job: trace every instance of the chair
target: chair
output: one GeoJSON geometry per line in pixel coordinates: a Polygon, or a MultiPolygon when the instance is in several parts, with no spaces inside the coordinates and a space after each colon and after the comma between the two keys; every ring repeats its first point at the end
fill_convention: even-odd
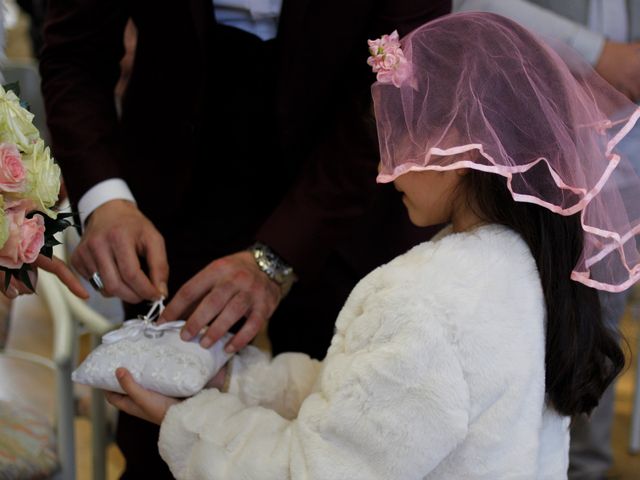
{"type": "MultiPolygon", "coordinates": [[[[106,406],[102,391],[95,389],[91,389],[91,398],[92,450],[93,480],[104,480],[106,476],[106,454],[108,434],[107,435],[106,406]]],[[[90,333],[92,349],[100,344],[100,340],[103,335],[117,326],[90,307],[83,301],[71,294],[66,288],[59,286],[61,297],[69,309],[74,319],[90,333]]]]}
{"type": "MultiPolygon", "coordinates": [[[[77,333],[79,325],[91,333],[93,347],[98,344],[102,335],[114,328],[114,324],[69,292],[56,277],[44,271],[40,271],[36,290],[39,298],[18,298],[13,322],[20,322],[20,317],[50,315],[52,324],[52,353],[50,358],[21,349],[7,348],[0,352],[0,372],[3,376],[3,384],[8,385],[7,392],[0,391],[0,447],[11,448],[12,458],[5,466],[9,471],[3,471],[0,460],[0,478],[51,478],[57,480],[73,480],[76,476],[74,425],[74,397],[71,376],[77,352],[77,333]],[[51,391],[55,384],[55,401],[51,403],[51,391]],[[54,409],[53,415],[48,417],[41,412],[54,409]],[[40,311],[34,311],[34,301],[40,304],[40,311]],[[29,401],[23,401],[35,396],[29,401]]],[[[106,479],[106,453],[107,441],[105,404],[102,392],[93,390],[91,404],[93,479],[100,480],[106,479]]],[[[66,251],[60,246],[55,249],[56,255],[64,259],[66,251]]]]}
{"type": "MultiPolygon", "coordinates": [[[[3,371],[3,385],[9,385],[7,392],[2,392],[4,398],[0,404],[0,436],[13,456],[6,462],[0,462],[0,478],[31,478],[36,475],[42,477],[60,479],[75,479],[74,405],[72,384],[70,378],[74,347],[74,328],[70,312],[59,292],[56,278],[43,271],[38,282],[37,291],[51,316],[53,327],[51,358],[18,349],[6,348],[0,354],[0,364],[3,371]],[[48,417],[43,413],[53,385],[55,385],[55,398],[52,415],[48,417]],[[38,393],[38,385],[40,397],[28,399],[32,392],[38,393]]],[[[20,322],[20,315],[25,309],[16,304],[14,322],[20,322]]],[[[34,314],[33,309],[30,313],[27,307],[27,315],[34,314]]]]}

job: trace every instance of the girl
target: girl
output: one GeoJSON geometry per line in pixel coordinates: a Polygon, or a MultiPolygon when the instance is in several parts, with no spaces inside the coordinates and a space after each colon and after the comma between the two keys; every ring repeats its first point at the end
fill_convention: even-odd
{"type": "Polygon", "coordinates": [[[357,285],[337,319],[336,332],[326,358],[320,363],[295,352],[271,359],[251,347],[240,353],[213,382],[215,387],[182,402],[142,390],[122,368],[116,372],[127,395],[108,394],[109,401],[128,412],[161,424],[159,451],[177,478],[262,479],[555,479],[566,478],[570,417],[592,411],[605,388],[623,367],[624,358],[612,334],[603,327],[596,288],[617,292],[637,281],[639,257],[635,237],[638,227],[638,180],[614,146],[631,129],[639,114],[632,104],[589,70],[572,64],[573,75],[559,57],[532,34],[508,19],[490,14],[473,13],[448,16],[419,28],[399,43],[396,34],[371,42],[370,64],[378,74],[373,95],[382,159],[378,181],[396,183],[412,221],[419,226],[450,224],[438,236],[372,272],[357,285]]]}

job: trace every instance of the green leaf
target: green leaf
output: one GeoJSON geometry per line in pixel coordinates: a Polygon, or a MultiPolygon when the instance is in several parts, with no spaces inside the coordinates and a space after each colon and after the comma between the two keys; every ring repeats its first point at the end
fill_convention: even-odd
{"type": "Polygon", "coordinates": [[[12,82],[7,84],[3,85],[3,88],[7,91],[13,91],[18,98],[20,95],[20,87],[19,82],[12,82]]]}
{"type": "Polygon", "coordinates": [[[25,285],[33,292],[35,292],[35,289],[32,284],[28,272],[33,269],[29,266],[25,266],[25,268],[20,269],[19,272],[18,279],[25,285]]]}
{"type": "Polygon", "coordinates": [[[12,274],[10,269],[7,269],[3,268],[3,269],[5,273],[5,278],[3,292],[7,292],[11,280],[12,274]]]}

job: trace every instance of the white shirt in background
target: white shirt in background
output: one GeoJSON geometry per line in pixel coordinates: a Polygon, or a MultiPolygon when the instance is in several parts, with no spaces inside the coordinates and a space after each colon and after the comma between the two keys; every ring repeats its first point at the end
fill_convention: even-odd
{"type": "Polygon", "coordinates": [[[265,41],[275,38],[277,34],[278,22],[282,5],[282,0],[214,0],[214,7],[217,22],[223,24],[235,27],[253,34],[265,41]]]}
{"type": "Polygon", "coordinates": [[[629,36],[629,27],[627,6],[625,0],[595,0],[591,0],[589,11],[589,29],[596,32],[600,33],[605,37],[613,41],[623,43],[627,43],[631,40],[629,36]]]}
{"type": "Polygon", "coordinates": [[[592,65],[596,64],[602,52],[606,38],[616,41],[629,42],[628,12],[625,0],[590,0],[589,5],[589,22],[587,26],[566,18],[560,14],[527,0],[453,0],[453,11],[485,11],[505,16],[512,19],[543,37],[559,40],[570,46],[578,52],[592,65]]]}

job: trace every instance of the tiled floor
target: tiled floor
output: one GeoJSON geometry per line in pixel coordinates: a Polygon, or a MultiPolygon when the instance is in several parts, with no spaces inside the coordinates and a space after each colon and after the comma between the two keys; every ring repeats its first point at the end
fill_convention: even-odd
{"type": "MultiPolygon", "coordinates": [[[[51,374],[40,367],[17,367],[0,360],[0,398],[7,398],[27,402],[43,412],[52,412],[54,386],[51,374]]],[[[35,296],[19,298],[14,308],[14,317],[10,332],[10,346],[34,352],[43,355],[50,355],[52,330],[51,321],[39,298],[35,296]]],[[[616,401],[616,415],[614,429],[614,444],[616,460],[615,478],[619,480],[640,480],[640,455],[632,456],[628,454],[629,428],[632,402],[635,365],[629,368],[618,382],[616,401]]],[[[78,417],[76,421],[77,471],[79,480],[91,480],[91,424],[86,418],[78,417]]],[[[110,446],[108,453],[108,479],[117,479],[123,468],[123,459],[116,446],[110,446]]],[[[628,314],[623,324],[623,331],[629,343],[633,348],[633,359],[637,358],[637,349],[639,330],[639,321],[633,321],[628,314]]]]}

